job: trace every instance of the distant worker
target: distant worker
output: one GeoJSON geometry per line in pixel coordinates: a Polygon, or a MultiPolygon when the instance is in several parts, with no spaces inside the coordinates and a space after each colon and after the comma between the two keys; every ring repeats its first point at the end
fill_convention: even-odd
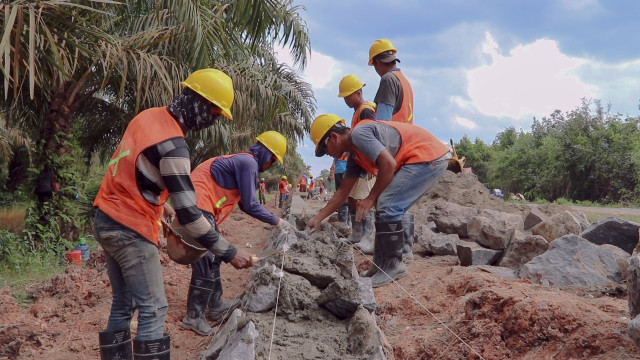
{"type": "Polygon", "coordinates": [[[335,158],[346,152],[352,153],[348,161],[347,169],[340,187],[326,205],[319,213],[307,222],[307,227],[318,230],[321,222],[343,204],[361,173],[366,171],[372,174],[377,173],[376,181],[369,195],[357,203],[355,221],[362,221],[370,209],[375,206],[376,215],[375,222],[376,231],[374,247],[373,266],[360,276],[371,277],[372,287],[379,287],[407,275],[407,268],[403,262],[404,232],[402,217],[413,204],[420,198],[440,179],[448,165],[449,148],[428,131],[418,126],[396,122],[386,122],[363,120],[353,130],[346,126],[344,119],[332,114],[324,114],[317,117],[311,125],[311,138],[316,146],[315,154],[318,158],[327,154],[335,158]]]}
{"type": "Polygon", "coordinates": [[[259,186],[259,190],[258,194],[259,196],[259,200],[260,204],[265,205],[266,203],[266,182],[265,178],[261,178],[260,181],[259,186]]]}
{"type": "MultiPolygon", "coordinates": [[[[267,131],[256,138],[257,142],[249,148],[249,152],[215,157],[202,162],[191,174],[197,197],[197,204],[210,224],[217,227],[229,216],[237,203],[242,211],[259,220],[283,228],[294,228],[287,222],[279,218],[259,204],[256,199],[256,181],[259,173],[267,170],[277,161],[282,163],[287,148],[285,137],[274,131],[267,131]]],[[[208,315],[211,320],[217,321],[239,304],[239,299],[232,303],[222,299],[223,290],[220,274],[221,258],[208,253],[192,265],[192,273],[187,302],[187,313],[182,322],[182,326],[204,336],[212,331],[205,318],[205,309],[209,307],[208,315]]]]}
{"type": "MultiPolygon", "coordinates": [[[[334,160],[330,169],[330,174],[328,177],[328,181],[334,181],[336,191],[340,186],[344,173],[346,170],[347,159],[349,154],[345,152],[341,157],[334,159],[334,160]]],[[[352,222],[350,218],[349,211],[349,206],[346,201],[338,210],[338,221],[342,222],[351,227],[352,222]]]]}
{"type": "Polygon", "coordinates": [[[37,183],[35,191],[38,197],[38,212],[41,220],[46,222],[49,221],[52,215],[52,207],[51,202],[53,198],[53,193],[58,192],[58,188],[53,169],[47,164],[45,164],[37,177],[37,183]]]}
{"type": "Polygon", "coordinates": [[[303,192],[306,193],[307,191],[307,178],[303,175],[299,178],[298,187],[299,192],[303,192]]]}
{"type": "MultiPolygon", "coordinates": [[[[368,196],[375,182],[375,178],[373,174],[363,173],[363,177],[359,178],[349,195],[347,204],[352,227],[352,231],[349,241],[354,244],[365,254],[372,255],[374,248],[374,211],[370,210],[362,221],[355,221],[356,207],[357,202],[368,196]]],[[[355,128],[358,123],[363,120],[371,120],[375,119],[376,104],[364,100],[363,93],[363,87],[365,86],[356,75],[348,74],[343,77],[339,84],[339,97],[343,97],[346,105],[350,108],[354,110],[351,123],[351,129],[355,128]]]]}
{"type": "Polygon", "coordinates": [[[309,174],[308,186],[307,187],[308,192],[307,195],[307,199],[313,198],[315,195],[315,182],[314,178],[312,174],[309,174]]]}
{"type": "Polygon", "coordinates": [[[280,197],[278,207],[282,208],[288,197],[288,192],[289,194],[287,183],[287,176],[283,175],[279,183],[279,193],[280,197]]]}
{"type": "Polygon", "coordinates": [[[213,68],[194,71],[182,84],[183,89],[168,106],[152,108],[142,111],[130,121],[107,169],[93,204],[96,209],[93,234],[103,248],[113,297],[107,328],[99,333],[100,350],[102,359],[130,359],[132,355],[130,324],[134,310],[138,311],[137,333],[133,343],[134,358],[170,358],[170,335],[165,332],[165,320],[168,308],[158,247],[163,205],[170,196],[179,222],[188,234],[217,257],[238,269],[247,268],[253,265],[251,254],[228,243],[205,218],[196,205],[196,198],[190,176],[190,159],[189,148],[185,140],[185,132],[202,130],[216,123],[222,116],[232,119],[230,108],[235,97],[231,78],[221,71],[213,68]]]}
{"type": "Polygon", "coordinates": [[[413,124],[413,116],[414,102],[413,91],[410,83],[401,71],[396,67],[396,63],[401,61],[396,56],[397,50],[390,40],[386,39],[379,39],[374,41],[369,50],[369,60],[368,65],[373,66],[381,79],[374,101],[377,105],[376,116],[375,120],[379,120],[394,121],[413,124]]]}

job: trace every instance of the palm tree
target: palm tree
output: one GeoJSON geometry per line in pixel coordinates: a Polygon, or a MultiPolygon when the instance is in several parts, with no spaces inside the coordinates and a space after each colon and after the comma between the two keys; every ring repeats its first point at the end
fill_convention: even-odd
{"type": "MultiPolygon", "coordinates": [[[[88,0],[73,2],[62,0],[41,1],[37,3],[24,0],[17,0],[0,5],[0,10],[5,13],[0,51],[4,55],[2,65],[5,100],[2,105],[11,111],[25,106],[32,107],[36,116],[25,120],[34,137],[41,142],[40,160],[52,154],[59,156],[69,155],[69,142],[77,117],[101,120],[102,139],[96,144],[111,145],[122,132],[128,119],[142,108],[166,105],[177,91],[179,81],[194,69],[212,66],[218,66],[229,72],[236,82],[242,82],[243,70],[265,58],[264,44],[277,42],[288,45],[300,65],[304,66],[309,43],[305,25],[297,14],[298,7],[291,6],[291,2],[245,0],[223,1],[202,0],[128,1],[126,5],[109,0],[88,0]],[[233,59],[242,59],[246,63],[235,63],[233,59]]],[[[283,108],[277,115],[285,122],[299,122],[307,129],[313,109],[312,94],[304,88],[303,101],[293,101],[297,105],[305,105],[306,109],[294,109],[286,116],[283,108]]],[[[249,85],[259,92],[263,103],[282,104],[282,93],[272,92],[268,78],[254,79],[249,85]]],[[[252,103],[240,101],[234,108],[236,114],[251,113],[252,103]]],[[[302,134],[300,126],[282,126],[298,139],[302,134]]]]}
{"type": "MultiPolygon", "coordinates": [[[[300,67],[304,66],[310,45],[304,24],[291,0],[132,0],[125,2],[106,0],[44,0],[36,2],[24,0],[5,1],[0,4],[1,17],[0,64],[4,95],[0,100],[0,106],[29,133],[37,146],[36,165],[50,158],[59,159],[64,164],[75,161],[74,144],[79,143],[88,156],[94,153],[102,154],[103,159],[112,153],[129,120],[141,109],[166,105],[179,90],[179,82],[195,69],[217,67],[228,73],[236,85],[236,102],[233,109],[236,120],[202,132],[195,138],[205,150],[205,144],[223,144],[202,153],[218,153],[244,145],[262,129],[273,128],[291,139],[292,148],[308,128],[315,109],[312,90],[289,69],[275,63],[272,44],[287,46],[300,67]]],[[[64,173],[73,179],[72,170],[64,173]]],[[[65,177],[58,177],[64,186],[65,177]]]]}

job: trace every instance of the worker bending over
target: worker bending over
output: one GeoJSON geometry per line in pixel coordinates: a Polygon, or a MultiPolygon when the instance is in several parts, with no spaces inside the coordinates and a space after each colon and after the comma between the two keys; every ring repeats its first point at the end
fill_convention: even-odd
{"type": "MultiPolygon", "coordinates": [[[[269,212],[256,199],[256,186],[259,172],[267,171],[277,161],[282,164],[287,147],[286,137],[277,132],[268,130],[257,137],[257,142],[251,146],[248,152],[215,157],[202,162],[191,174],[197,197],[197,205],[211,225],[216,226],[221,224],[231,213],[236,204],[247,214],[263,222],[283,228],[295,228],[291,224],[269,212]]],[[[205,309],[209,306],[208,316],[211,320],[217,321],[239,304],[239,299],[232,303],[223,300],[221,296],[223,292],[220,271],[221,258],[208,253],[192,265],[192,273],[187,302],[187,313],[181,325],[201,335],[207,335],[212,331],[205,318],[205,309]]]]}
{"type": "Polygon", "coordinates": [[[373,259],[374,264],[362,276],[371,277],[372,287],[379,287],[407,275],[407,270],[402,258],[404,235],[402,217],[410,207],[436,183],[446,170],[450,155],[447,147],[428,131],[418,126],[398,122],[362,121],[353,129],[346,126],[344,119],[332,114],[325,114],[317,117],[311,125],[311,137],[316,147],[316,156],[320,157],[326,154],[336,158],[347,152],[351,153],[341,186],[324,208],[307,222],[307,226],[315,230],[319,229],[320,222],[342,205],[361,173],[366,172],[377,175],[375,183],[368,196],[356,203],[356,221],[360,221],[366,216],[367,212],[375,206],[376,215],[375,224],[376,230],[373,259]]]}

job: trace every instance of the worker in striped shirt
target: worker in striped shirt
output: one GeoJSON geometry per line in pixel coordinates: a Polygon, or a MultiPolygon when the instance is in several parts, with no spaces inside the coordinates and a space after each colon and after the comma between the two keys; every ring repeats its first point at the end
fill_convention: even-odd
{"type": "Polygon", "coordinates": [[[134,310],[138,308],[138,325],[136,337],[133,341],[134,356],[140,357],[169,358],[170,336],[164,332],[164,323],[168,308],[164,287],[158,247],[160,220],[164,203],[170,198],[179,222],[186,232],[217,257],[239,269],[253,266],[251,255],[246,250],[238,249],[225,240],[205,217],[197,206],[194,188],[190,178],[190,156],[184,132],[201,130],[214,124],[223,116],[232,119],[231,108],[234,95],[232,80],[222,71],[214,69],[202,69],[191,74],[182,84],[184,88],[168,106],[147,109],[136,116],[129,124],[109,164],[94,203],[96,210],[94,229],[95,238],[104,249],[107,270],[112,287],[113,301],[106,330],[99,333],[99,337],[102,359],[131,358],[132,349],[129,328],[134,310]]]}

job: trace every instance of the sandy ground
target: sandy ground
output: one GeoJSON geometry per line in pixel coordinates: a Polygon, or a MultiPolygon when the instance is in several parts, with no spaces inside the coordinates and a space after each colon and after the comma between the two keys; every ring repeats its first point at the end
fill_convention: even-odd
{"type": "MultiPolygon", "coordinates": [[[[477,268],[459,266],[457,257],[424,257],[417,255],[415,261],[408,265],[410,275],[394,283],[375,290],[379,323],[393,349],[397,359],[640,359],[640,351],[625,334],[629,320],[625,286],[566,290],[547,288],[522,280],[505,278],[477,268]]],[[[94,251],[88,264],[81,266],[68,266],[66,272],[30,287],[36,296],[34,303],[24,307],[18,306],[8,287],[0,290],[0,359],[99,359],[98,332],[104,328],[110,310],[111,290],[101,257],[102,251],[94,251]]],[[[181,328],[180,323],[186,311],[186,298],[191,271],[189,267],[175,264],[163,253],[164,276],[169,308],[165,329],[172,335],[172,359],[195,359],[212,337],[202,337],[181,328]]],[[[264,246],[272,228],[236,210],[221,227],[226,238],[238,246],[251,246],[250,251],[257,252],[264,246]]],[[[249,278],[250,270],[234,270],[230,265],[222,265],[224,298],[231,299],[241,294],[249,278]]],[[[360,269],[368,268],[368,257],[356,253],[356,262],[360,269]]],[[[279,215],[279,210],[268,204],[269,209],[279,215]]]]}

